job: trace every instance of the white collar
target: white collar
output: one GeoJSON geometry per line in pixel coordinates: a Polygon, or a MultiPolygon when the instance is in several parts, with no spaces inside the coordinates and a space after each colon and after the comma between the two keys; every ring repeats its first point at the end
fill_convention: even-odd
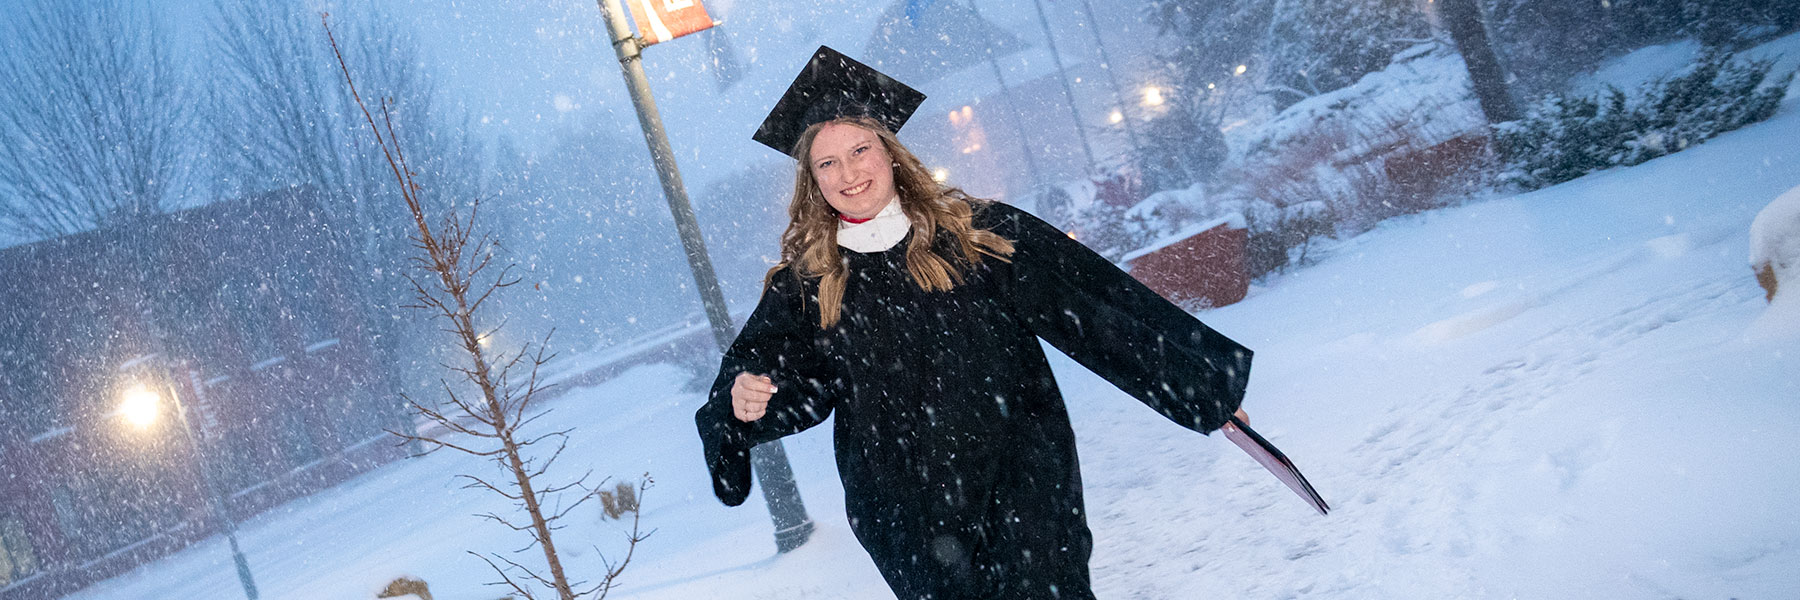
{"type": "Polygon", "coordinates": [[[861,223],[851,223],[840,219],[838,224],[837,241],[838,245],[856,252],[868,253],[884,251],[891,248],[906,236],[911,228],[911,223],[902,210],[898,194],[874,217],[861,223]]]}

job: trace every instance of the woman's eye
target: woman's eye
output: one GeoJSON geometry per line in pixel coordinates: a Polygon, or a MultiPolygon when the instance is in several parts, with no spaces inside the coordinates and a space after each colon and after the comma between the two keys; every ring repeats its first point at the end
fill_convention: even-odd
{"type": "Polygon", "coordinates": [[[825,161],[818,164],[816,168],[819,169],[824,169],[829,167],[833,165],[835,161],[825,161]]]}
{"type": "Polygon", "coordinates": [[[854,152],[854,154],[859,155],[869,148],[868,146],[858,147],[854,152]]]}

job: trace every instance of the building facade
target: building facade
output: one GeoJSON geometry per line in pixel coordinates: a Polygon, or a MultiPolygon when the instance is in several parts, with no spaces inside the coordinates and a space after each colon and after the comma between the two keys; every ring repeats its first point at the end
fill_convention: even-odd
{"type": "Polygon", "coordinates": [[[322,208],[304,188],[208,205],[133,224],[0,249],[0,600],[54,598],[214,534],[200,468],[220,487],[228,515],[238,520],[405,455],[386,431],[408,423],[377,350],[353,241],[328,227],[322,208]],[[187,409],[185,422],[173,412],[176,397],[187,409]]]}

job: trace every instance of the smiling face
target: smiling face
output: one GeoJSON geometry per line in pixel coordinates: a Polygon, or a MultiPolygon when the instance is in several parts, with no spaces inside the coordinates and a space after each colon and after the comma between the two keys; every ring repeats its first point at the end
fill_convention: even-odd
{"type": "Polygon", "coordinates": [[[812,176],[828,204],[842,215],[855,219],[869,219],[879,213],[896,194],[891,156],[875,132],[852,124],[832,121],[819,130],[810,148],[809,164],[812,176]]]}

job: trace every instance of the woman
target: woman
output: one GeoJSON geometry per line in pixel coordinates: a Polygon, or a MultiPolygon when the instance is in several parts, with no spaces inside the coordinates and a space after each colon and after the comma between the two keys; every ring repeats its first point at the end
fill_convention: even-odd
{"type": "Polygon", "coordinates": [[[726,356],[707,403],[696,416],[717,496],[728,505],[741,504],[750,489],[749,448],[809,428],[835,413],[834,444],[852,530],[899,599],[1092,598],[1087,563],[1091,548],[1072,430],[1039,337],[1179,424],[1204,433],[1218,428],[1239,409],[1252,353],[1164,300],[1085,247],[1027,213],[938,184],[884,123],[851,110],[808,124],[789,153],[800,159],[779,264],[767,275],[764,295],[726,356]]]}

